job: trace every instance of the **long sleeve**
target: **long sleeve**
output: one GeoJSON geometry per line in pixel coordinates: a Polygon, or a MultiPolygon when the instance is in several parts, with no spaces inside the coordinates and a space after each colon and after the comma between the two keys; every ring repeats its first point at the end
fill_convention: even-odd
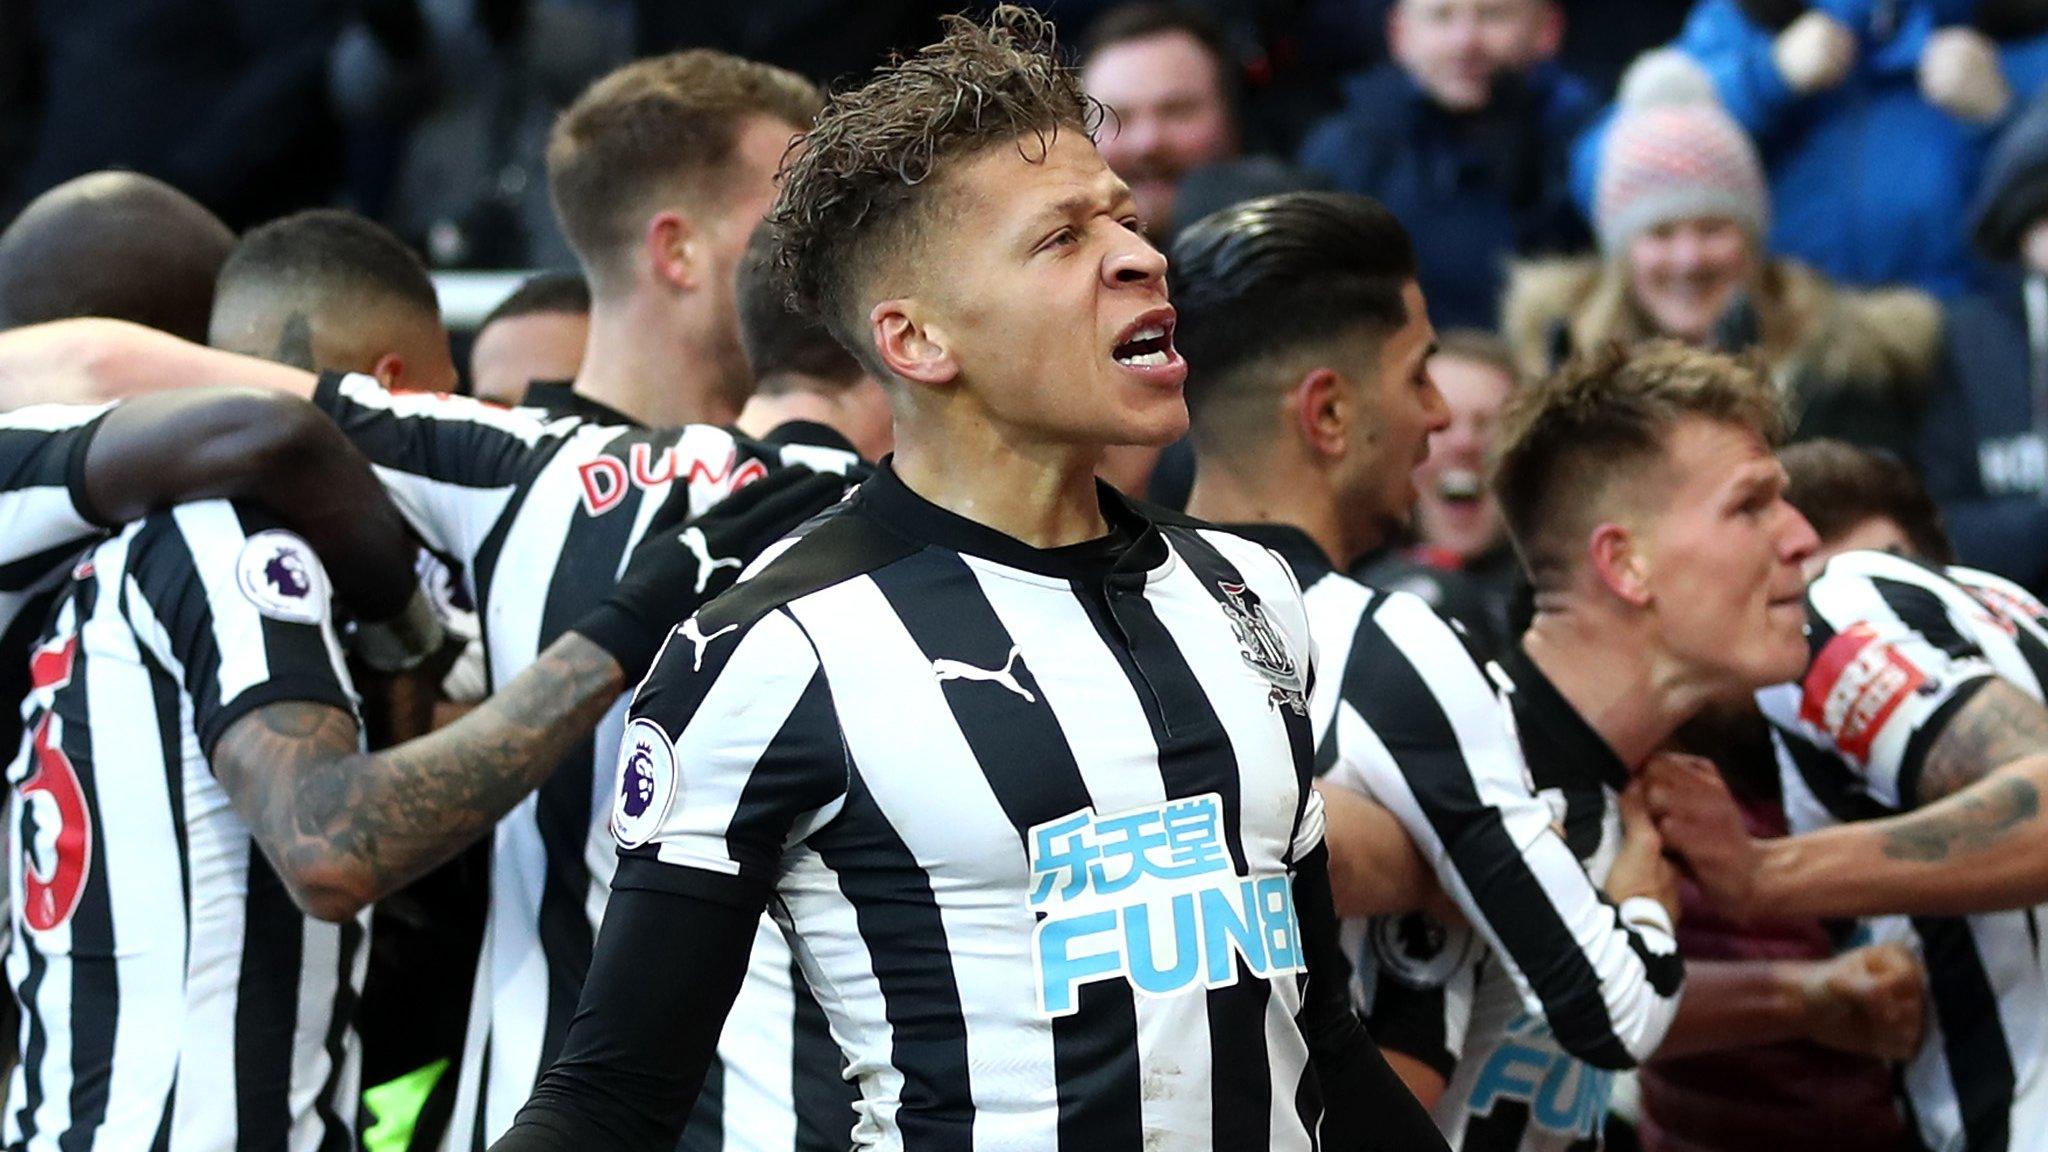
{"type": "Polygon", "coordinates": [[[1431,1117],[1390,1068],[1352,1009],[1347,991],[1349,967],[1340,943],[1338,923],[1328,881],[1328,851],[1320,845],[1296,864],[1293,888],[1309,975],[1299,1019],[1323,1091],[1324,1111],[1320,1135],[1324,1147],[1332,1148],[1418,1152],[1446,1146],[1431,1117]]]}
{"type": "Polygon", "coordinates": [[[1325,778],[1372,794],[1400,820],[1466,918],[1498,956],[1530,1011],[1542,1013],[1561,1047],[1598,1068],[1630,1068],[1656,1049],[1677,1011],[1684,976],[1668,917],[1653,901],[1639,898],[1618,906],[1599,888],[1556,826],[1552,808],[1535,792],[1505,704],[1446,623],[1415,597],[1394,593],[1361,627],[1350,659],[1337,721],[1339,735],[1362,751],[1335,766],[1325,778]]]}
{"type": "Polygon", "coordinates": [[[663,868],[657,862],[622,860],[587,980],[560,1057],[544,1074],[510,1130],[492,1146],[493,1152],[578,1152],[598,1148],[619,1152],[669,1152],[675,1145],[693,1107],[727,1015],[743,981],[760,912],[634,884],[635,873],[663,868]]]}

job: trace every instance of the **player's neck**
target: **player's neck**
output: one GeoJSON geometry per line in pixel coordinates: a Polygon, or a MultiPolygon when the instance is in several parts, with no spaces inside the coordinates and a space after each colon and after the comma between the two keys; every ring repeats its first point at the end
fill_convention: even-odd
{"type": "Polygon", "coordinates": [[[905,486],[933,504],[1010,536],[1034,548],[1047,549],[1085,542],[1105,535],[1109,529],[1102,515],[1094,474],[1101,450],[1070,444],[1017,442],[985,423],[977,427],[918,427],[912,422],[898,422],[893,467],[905,486]]]}
{"type": "Polygon", "coordinates": [[[1310,537],[1333,565],[1347,566],[1358,556],[1378,545],[1378,540],[1360,542],[1348,535],[1332,494],[1319,476],[1303,476],[1275,467],[1256,465],[1247,468],[1226,457],[1205,455],[1198,458],[1195,481],[1186,508],[1188,515],[1217,524],[1284,524],[1298,529],[1310,537]]]}
{"type": "Polygon", "coordinates": [[[576,392],[613,408],[650,427],[674,427],[692,423],[729,424],[739,415],[721,396],[716,377],[718,358],[691,344],[670,315],[651,316],[628,300],[593,302],[584,360],[573,387],[576,392]]]}
{"type": "Polygon", "coordinates": [[[1593,610],[1568,608],[1558,611],[1540,611],[1521,641],[1522,650],[1572,707],[1627,765],[1635,769],[1666,744],[1672,734],[1702,706],[1703,701],[1691,682],[1673,675],[1647,637],[1633,635],[1625,622],[1602,616],[1593,610]]]}

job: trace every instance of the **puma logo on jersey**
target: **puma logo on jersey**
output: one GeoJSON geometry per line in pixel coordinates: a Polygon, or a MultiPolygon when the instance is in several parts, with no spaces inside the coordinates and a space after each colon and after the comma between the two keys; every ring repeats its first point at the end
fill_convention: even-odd
{"type": "Polygon", "coordinates": [[[678,630],[681,636],[693,645],[693,671],[701,671],[702,659],[709,644],[725,634],[737,630],[738,624],[731,624],[708,635],[701,633],[697,618],[693,616],[685,620],[678,630]]]}
{"type": "Polygon", "coordinates": [[[701,528],[691,527],[682,532],[678,539],[697,561],[698,569],[695,591],[700,595],[704,592],[713,573],[720,568],[730,567],[736,569],[742,568],[742,561],[736,558],[715,558],[710,554],[707,543],[701,528]]]}
{"type": "Polygon", "coordinates": [[[940,659],[932,660],[932,669],[936,679],[941,682],[953,680],[983,681],[996,683],[1019,696],[1028,703],[1036,703],[1035,695],[1020,684],[1013,672],[1020,657],[1020,648],[1013,646],[1004,664],[997,669],[985,669],[956,660],[940,659]]]}

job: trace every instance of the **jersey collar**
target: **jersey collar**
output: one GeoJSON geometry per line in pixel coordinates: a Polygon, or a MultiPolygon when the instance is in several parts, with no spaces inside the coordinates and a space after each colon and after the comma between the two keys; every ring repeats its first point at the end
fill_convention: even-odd
{"type": "Polygon", "coordinates": [[[1614,751],[1516,643],[1499,661],[1514,688],[1512,703],[1525,759],[1539,785],[1573,779],[1594,778],[1620,792],[1630,783],[1627,767],[1614,751]]]}
{"type": "Polygon", "coordinates": [[[519,406],[540,409],[552,417],[575,416],[595,425],[606,426],[645,427],[641,422],[606,404],[574,391],[572,380],[534,380],[530,384],[519,406]]]}
{"type": "Polygon", "coordinates": [[[1223,529],[1272,549],[1284,559],[1292,570],[1300,587],[1305,590],[1337,569],[1321,547],[1303,530],[1291,524],[1270,522],[1219,524],[1223,529]]]}
{"type": "Polygon", "coordinates": [[[939,507],[911,490],[894,471],[892,457],[885,457],[855,498],[872,517],[895,532],[918,543],[985,559],[995,564],[1061,580],[1086,579],[1142,580],[1171,560],[1171,552],[1157,526],[1112,487],[1097,480],[1097,493],[1110,533],[1098,539],[1055,549],[1038,549],[993,528],[939,507]]]}

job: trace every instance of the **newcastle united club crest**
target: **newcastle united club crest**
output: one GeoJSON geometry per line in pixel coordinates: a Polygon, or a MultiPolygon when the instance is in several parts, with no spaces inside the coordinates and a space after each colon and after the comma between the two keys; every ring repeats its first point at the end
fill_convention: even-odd
{"type": "Polygon", "coordinates": [[[1217,586],[1222,595],[1221,605],[1235,632],[1244,660],[1270,683],[1269,704],[1277,710],[1283,703],[1299,715],[1306,715],[1306,677],[1283,638],[1265,614],[1257,594],[1242,583],[1219,582],[1217,586]]]}

